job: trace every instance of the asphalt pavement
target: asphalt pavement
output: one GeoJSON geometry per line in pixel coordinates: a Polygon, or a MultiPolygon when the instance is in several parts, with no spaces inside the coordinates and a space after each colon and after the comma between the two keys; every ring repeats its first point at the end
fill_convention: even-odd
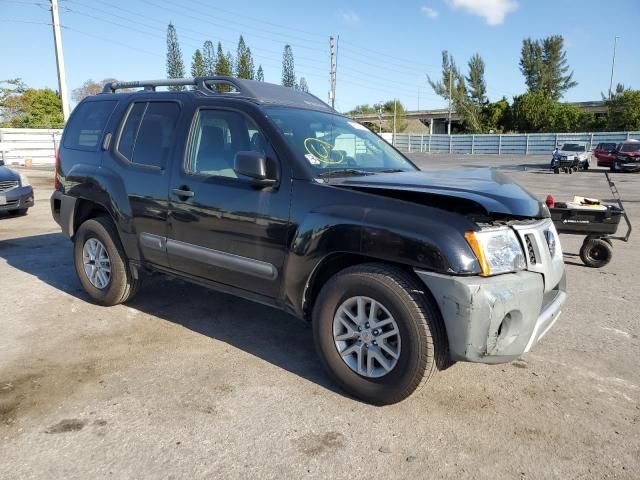
{"type": "MultiPolygon", "coordinates": [[[[311,329],[298,320],[270,308],[157,274],[148,278],[138,296],[128,304],[104,309],[89,302],[76,277],[72,262],[72,244],[63,237],[50,215],[51,171],[30,171],[37,202],[26,217],[0,217],[0,478],[134,479],[149,478],[545,478],[637,478],[640,470],[640,336],[638,279],[640,236],[633,235],[629,243],[615,242],[613,262],[600,270],[583,267],[577,254],[582,238],[565,236],[561,239],[567,265],[569,299],[558,323],[524,359],[505,365],[458,364],[436,375],[424,389],[398,405],[376,408],[345,396],[321,370],[313,347],[311,329]]],[[[578,195],[611,199],[602,171],[592,170],[571,175],[554,175],[545,168],[548,158],[411,155],[423,169],[496,166],[542,199],[550,192],[560,201],[578,195]]],[[[640,215],[640,175],[613,175],[635,226],[640,215]]]]}

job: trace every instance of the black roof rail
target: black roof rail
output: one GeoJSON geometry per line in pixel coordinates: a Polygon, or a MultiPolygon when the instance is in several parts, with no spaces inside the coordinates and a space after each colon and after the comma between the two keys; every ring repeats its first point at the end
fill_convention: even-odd
{"type": "Polygon", "coordinates": [[[209,87],[212,85],[228,85],[234,88],[236,92],[227,92],[230,93],[239,93],[246,96],[252,96],[250,92],[236,78],[227,76],[210,76],[206,77],[186,78],[168,79],[148,80],[117,82],[109,82],[104,85],[102,93],[115,93],[118,89],[139,88],[144,88],[145,91],[156,91],[156,87],[183,86],[196,86],[199,91],[206,94],[212,94],[217,93],[209,87]]]}
{"type": "Polygon", "coordinates": [[[183,86],[195,86],[193,92],[208,96],[223,95],[237,95],[264,104],[283,105],[330,112],[336,112],[331,107],[310,93],[282,86],[254,80],[243,79],[227,76],[208,76],[204,77],[132,81],[126,82],[109,82],[104,85],[102,93],[114,93],[119,89],[142,88],[146,91],[155,92],[157,87],[183,86]],[[222,91],[213,87],[226,84],[231,87],[232,91],[222,91]]]}

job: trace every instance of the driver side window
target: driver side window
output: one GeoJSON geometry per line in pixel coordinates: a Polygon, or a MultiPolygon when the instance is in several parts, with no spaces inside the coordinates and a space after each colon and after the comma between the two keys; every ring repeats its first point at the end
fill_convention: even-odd
{"type": "Polygon", "coordinates": [[[188,159],[185,168],[188,173],[233,178],[238,178],[234,170],[234,159],[237,152],[244,151],[255,151],[267,154],[267,141],[255,123],[249,118],[238,112],[226,110],[211,110],[207,109],[199,112],[192,136],[188,159]]]}

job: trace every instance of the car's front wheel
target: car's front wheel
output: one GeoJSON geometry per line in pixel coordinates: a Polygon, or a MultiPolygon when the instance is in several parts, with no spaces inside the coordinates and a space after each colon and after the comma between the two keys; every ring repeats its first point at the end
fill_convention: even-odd
{"type": "Polygon", "coordinates": [[[369,403],[380,405],[396,403],[406,398],[425,383],[439,367],[445,365],[447,353],[446,337],[439,311],[417,280],[401,269],[379,264],[364,264],[345,269],[334,276],[323,287],[315,303],[313,314],[314,339],[322,364],[337,383],[347,392],[369,403]]]}
{"type": "Polygon", "coordinates": [[[127,260],[114,225],[109,218],[101,216],[85,221],[79,228],[74,238],[74,261],[77,274],[80,281],[85,290],[95,302],[106,306],[110,306],[122,303],[131,298],[137,290],[139,279],[133,278],[127,264],[127,260]]]}

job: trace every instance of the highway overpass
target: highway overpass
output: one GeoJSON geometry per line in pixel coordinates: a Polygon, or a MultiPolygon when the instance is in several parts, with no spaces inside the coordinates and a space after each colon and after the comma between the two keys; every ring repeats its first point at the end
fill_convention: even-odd
{"type": "MultiPolygon", "coordinates": [[[[405,112],[404,118],[414,125],[420,123],[424,125],[424,133],[443,134],[447,134],[448,109],[432,109],[412,111],[405,112]]],[[[596,115],[601,115],[607,113],[606,101],[588,101],[586,102],[568,102],[569,104],[596,115]]],[[[377,114],[360,114],[352,115],[352,118],[362,123],[367,123],[378,124],[379,118],[377,114]]],[[[452,123],[452,130],[459,126],[460,118],[453,110],[451,117],[452,123]]],[[[386,122],[391,122],[393,118],[393,114],[386,113],[382,115],[382,120],[386,122]]]]}

